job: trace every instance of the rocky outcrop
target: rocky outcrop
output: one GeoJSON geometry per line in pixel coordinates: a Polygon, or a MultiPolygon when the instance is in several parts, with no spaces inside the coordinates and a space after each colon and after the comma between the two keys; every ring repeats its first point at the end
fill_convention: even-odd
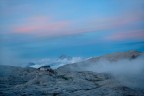
{"type": "Polygon", "coordinates": [[[103,73],[98,73],[86,71],[77,72],[75,71],[66,71],[56,70],[56,73],[54,73],[50,75],[49,72],[30,68],[9,67],[6,66],[1,66],[0,68],[0,96],[143,96],[144,94],[144,90],[134,89],[128,87],[123,85],[114,78],[109,74],[103,73]],[[1,69],[5,68],[5,70],[1,70],[1,69]]]}

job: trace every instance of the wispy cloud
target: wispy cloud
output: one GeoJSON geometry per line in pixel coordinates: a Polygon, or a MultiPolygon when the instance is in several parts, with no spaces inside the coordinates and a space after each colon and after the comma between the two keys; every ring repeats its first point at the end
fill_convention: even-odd
{"type": "MultiPolygon", "coordinates": [[[[144,14],[143,10],[144,0],[105,0],[105,3],[101,0],[92,0],[88,2],[86,0],[80,1],[82,0],[73,0],[69,1],[63,0],[56,0],[58,1],[52,0],[0,0],[0,14],[1,12],[0,18],[1,22],[0,23],[0,36],[1,34],[0,41],[1,45],[0,46],[4,46],[8,48],[15,48],[15,53],[19,53],[20,50],[20,55],[30,58],[30,55],[37,56],[39,57],[44,55],[55,56],[52,54],[57,54],[65,53],[67,48],[68,53],[76,54],[78,53],[87,55],[95,54],[102,52],[103,53],[106,51],[115,50],[115,45],[110,45],[107,41],[117,42],[117,50],[121,50],[121,48],[118,48],[122,40],[130,42],[137,41],[144,41],[143,36],[144,38],[143,30],[144,18],[144,14]],[[110,48],[107,50],[104,49],[109,46],[110,48]],[[94,52],[93,49],[97,50],[97,52],[94,52]],[[61,50],[58,49],[61,48],[61,50]]],[[[133,44],[135,49],[138,45],[133,44]]],[[[132,47],[127,45],[128,47],[124,49],[131,48],[132,47]]],[[[142,49],[141,45],[139,49],[142,49]]]]}
{"type": "Polygon", "coordinates": [[[25,20],[20,23],[22,24],[17,24],[13,27],[12,28],[13,31],[12,32],[27,34],[41,35],[46,36],[44,35],[48,36],[63,35],[77,34],[85,32],[94,32],[102,30],[114,30],[118,28],[120,29],[120,28],[128,26],[136,22],[139,22],[143,20],[142,15],[137,14],[139,15],[126,14],[126,15],[121,16],[103,17],[96,17],[92,19],[86,19],[82,21],[79,22],[79,20],[75,21],[77,20],[72,21],[70,20],[55,20],[55,18],[47,16],[35,16],[27,18],[25,18],[25,20]]]}
{"type": "Polygon", "coordinates": [[[69,22],[65,21],[51,21],[51,17],[39,16],[35,16],[37,17],[32,17],[24,19],[26,20],[26,21],[19,25],[14,25],[16,26],[12,27],[13,32],[25,34],[31,34],[46,35],[52,35],[63,34],[61,33],[69,24],[69,22]]]}
{"type": "Polygon", "coordinates": [[[105,38],[107,40],[113,41],[117,41],[130,40],[144,40],[143,36],[144,38],[144,30],[135,30],[135,31],[121,32],[116,32],[110,35],[105,38]]]}

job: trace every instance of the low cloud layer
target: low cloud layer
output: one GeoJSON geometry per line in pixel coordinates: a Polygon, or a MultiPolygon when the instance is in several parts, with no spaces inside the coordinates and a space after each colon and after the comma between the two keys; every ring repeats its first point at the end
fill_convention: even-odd
{"type": "Polygon", "coordinates": [[[121,84],[125,85],[132,88],[144,88],[144,81],[143,83],[144,79],[144,74],[143,76],[144,68],[144,57],[140,57],[133,60],[124,59],[126,60],[120,60],[116,62],[111,62],[106,60],[102,60],[98,62],[97,63],[90,66],[85,69],[82,70],[92,71],[100,73],[108,73],[112,74],[115,78],[115,79],[119,80],[121,84]]]}
{"type": "Polygon", "coordinates": [[[51,68],[55,69],[61,66],[65,66],[64,65],[78,62],[85,60],[85,58],[77,57],[71,57],[69,58],[62,58],[64,59],[58,58],[46,58],[34,61],[32,61],[34,65],[30,66],[31,67],[38,68],[42,66],[49,65],[51,66],[51,68]]]}

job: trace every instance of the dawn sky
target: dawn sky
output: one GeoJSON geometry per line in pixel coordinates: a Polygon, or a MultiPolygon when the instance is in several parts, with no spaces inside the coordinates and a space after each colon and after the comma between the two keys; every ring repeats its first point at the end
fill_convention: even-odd
{"type": "Polygon", "coordinates": [[[0,54],[0,58],[1,63],[5,63],[19,60],[41,58],[52,57],[56,57],[62,54],[73,56],[79,56],[86,57],[97,56],[113,52],[125,51],[129,50],[133,50],[135,49],[140,51],[144,51],[144,0],[0,0],[0,54]]]}

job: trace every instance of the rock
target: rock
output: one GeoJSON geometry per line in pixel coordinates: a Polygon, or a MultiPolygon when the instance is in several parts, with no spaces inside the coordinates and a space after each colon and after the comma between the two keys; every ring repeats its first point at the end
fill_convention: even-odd
{"type": "Polygon", "coordinates": [[[0,70],[1,77],[0,78],[1,82],[0,83],[0,94],[6,96],[93,96],[97,95],[98,96],[143,96],[144,94],[144,90],[132,89],[120,84],[120,83],[109,74],[102,73],[98,73],[87,71],[83,71],[79,72],[75,71],[70,71],[54,70],[58,73],[54,75],[50,75],[48,71],[40,71],[36,69],[26,68],[13,67],[9,67],[5,66],[5,69],[4,71],[0,70]],[[13,71],[12,73],[10,72],[5,73],[5,70],[6,70],[13,71]],[[13,83],[13,85],[12,86],[9,82],[13,83]],[[11,78],[9,77],[15,77],[13,78],[9,79],[11,78]],[[18,82],[21,81],[21,83],[18,82]]]}
{"type": "Polygon", "coordinates": [[[38,68],[38,70],[45,71],[53,70],[49,67],[51,66],[42,66],[38,68]]]}
{"type": "Polygon", "coordinates": [[[37,69],[40,71],[46,71],[50,73],[48,74],[52,74],[50,75],[55,74],[57,73],[51,68],[49,67],[51,66],[42,66],[37,69]]]}

